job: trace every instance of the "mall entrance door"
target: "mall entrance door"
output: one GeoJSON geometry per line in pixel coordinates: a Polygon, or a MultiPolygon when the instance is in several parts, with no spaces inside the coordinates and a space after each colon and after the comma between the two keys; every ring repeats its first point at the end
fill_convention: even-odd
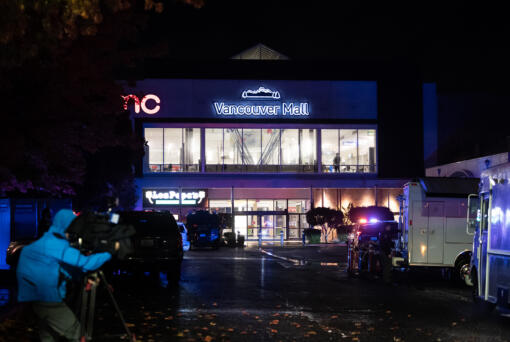
{"type": "Polygon", "coordinates": [[[282,231],[285,239],[287,239],[287,213],[284,211],[244,211],[242,212],[235,212],[235,232],[245,236],[246,240],[258,240],[260,233],[263,240],[280,240],[282,231]]]}

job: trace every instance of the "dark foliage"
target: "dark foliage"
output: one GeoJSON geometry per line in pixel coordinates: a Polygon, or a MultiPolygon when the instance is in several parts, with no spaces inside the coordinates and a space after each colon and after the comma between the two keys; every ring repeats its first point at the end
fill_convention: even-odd
{"type": "Polygon", "coordinates": [[[323,226],[327,224],[330,227],[336,226],[342,224],[343,216],[342,212],[333,209],[322,207],[318,207],[309,210],[306,214],[307,223],[313,226],[323,226]]]}

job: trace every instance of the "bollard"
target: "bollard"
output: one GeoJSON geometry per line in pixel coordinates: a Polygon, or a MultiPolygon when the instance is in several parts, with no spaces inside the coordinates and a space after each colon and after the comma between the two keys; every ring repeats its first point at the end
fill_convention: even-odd
{"type": "Polygon", "coordinates": [[[304,247],[305,245],[305,233],[303,230],[302,237],[302,241],[304,247]]]}
{"type": "Polygon", "coordinates": [[[283,248],[284,244],[284,233],[282,229],[280,232],[280,239],[281,245],[283,248]]]}
{"type": "Polygon", "coordinates": [[[259,230],[258,237],[258,246],[261,247],[262,245],[262,235],[260,231],[259,230]]]}

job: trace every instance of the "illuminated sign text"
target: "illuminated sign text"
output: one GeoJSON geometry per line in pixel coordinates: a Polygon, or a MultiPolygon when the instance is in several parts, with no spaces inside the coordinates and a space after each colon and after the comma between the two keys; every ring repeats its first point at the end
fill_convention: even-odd
{"type": "Polygon", "coordinates": [[[132,100],[134,104],[134,111],[138,114],[142,110],[146,114],[152,115],[157,113],[160,109],[160,100],[158,96],[151,94],[146,95],[140,100],[136,95],[130,94],[131,95],[121,96],[124,101],[123,108],[124,106],[124,110],[127,110],[129,101],[132,100]],[[150,109],[148,105],[149,100],[155,102],[155,105],[150,103],[150,109]]]}
{"type": "Polygon", "coordinates": [[[177,190],[169,190],[165,189],[159,190],[152,190],[145,189],[143,192],[143,199],[145,206],[160,205],[200,205],[206,196],[206,192],[204,190],[192,191],[184,191],[180,192],[177,190]]]}
{"type": "Polygon", "coordinates": [[[241,97],[244,101],[241,103],[236,103],[214,102],[213,105],[215,114],[223,116],[306,116],[310,115],[310,108],[308,102],[278,102],[275,100],[280,100],[281,96],[279,92],[264,87],[260,87],[255,90],[245,90],[241,93],[241,97]],[[258,100],[269,100],[273,102],[270,104],[262,103],[258,100]],[[257,101],[257,103],[246,103],[245,100],[250,100],[257,101]]]}

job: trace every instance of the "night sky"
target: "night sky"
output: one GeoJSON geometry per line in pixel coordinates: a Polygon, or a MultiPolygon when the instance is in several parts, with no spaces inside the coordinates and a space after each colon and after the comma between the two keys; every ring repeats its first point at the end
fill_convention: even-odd
{"type": "Polygon", "coordinates": [[[163,14],[154,14],[143,41],[148,47],[163,40],[168,46],[168,52],[163,58],[168,61],[184,61],[198,64],[213,61],[226,61],[232,56],[260,42],[288,56],[295,63],[305,63],[308,74],[326,62],[335,67],[347,69],[350,63],[365,63],[369,66],[381,63],[403,61],[417,67],[424,82],[437,82],[439,119],[439,152],[435,163],[451,162],[509,150],[510,144],[506,126],[497,123],[506,122],[510,98],[509,73],[510,47],[508,43],[509,23],[502,8],[478,5],[443,3],[439,6],[431,6],[427,1],[420,5],[414,2],[406,7],[381,3],[369,6],[355,2],[311,1],[307,2],[206,0],[204,6],[198,9],[181,3],[167,3],[163,14]]]}
{"type": "Polygon", "coordinates": [[[207,0],[200,10],[185,5],[168,6],[162,15],[155,21],[151,35],[165,34],[169,41],[171,59],[225,59],[258,43],[263,43],[295,60],[390,60],[400,56],[418,62],[427,78],[444,80],[444,86],[493,88],[491,84],[479,84],[478,80],[488,81],[498,79],[508,72],[507,64],[510,54],[508,42],[509,24],[502,9],[476,6],[447,4],[432,7],[425,1],[421,7],[414,2],[407,7],[379,5],[371,6],[350,2],[324,1],[294,2],[284,1],[243,1],[207,0]]]}

